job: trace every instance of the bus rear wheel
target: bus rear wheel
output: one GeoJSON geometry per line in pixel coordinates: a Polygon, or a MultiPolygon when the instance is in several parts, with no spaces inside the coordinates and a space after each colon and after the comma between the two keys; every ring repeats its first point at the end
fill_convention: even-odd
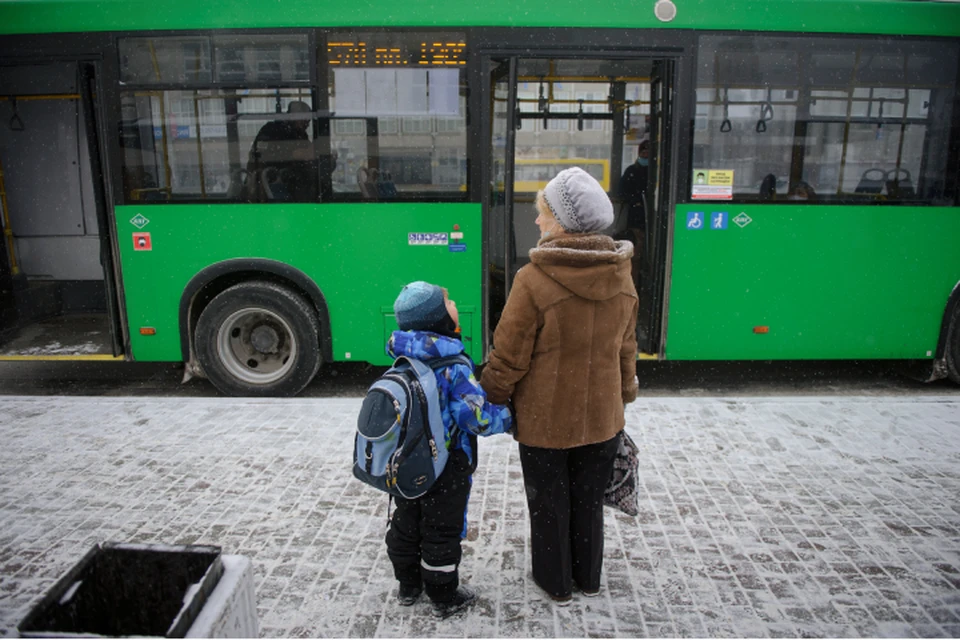
{"type": "Polygon", "coordinates": [[[945,354],[948,376],[955,383],[960,384],[960,302],[954,306],[948,329],[945,354]]]}
{"type": "Polygon", "coordinates": [[[315,311],[301,296],[282,286],[268,282],[254,281],[234,285],[213,298],[200,315],[195,332],[195,352],[205,375],[222,393],[233,396],[286,397],[297,395],[313,378],[322,362],[319,345],[319,324],[315,311]]]}

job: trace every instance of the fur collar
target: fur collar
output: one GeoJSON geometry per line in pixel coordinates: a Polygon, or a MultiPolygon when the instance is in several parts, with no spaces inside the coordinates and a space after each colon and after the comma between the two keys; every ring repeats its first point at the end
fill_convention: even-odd
{"type": "Polygon", "coordinates": [[[628,241],[615,241],[607,235],[592,233],[590,234],[567,234],[542,240],[529,253],[531,262],[540,265],[586,266],[600,264],[614,264],[629,260],[633,255],[633,244],[628,241]]]}

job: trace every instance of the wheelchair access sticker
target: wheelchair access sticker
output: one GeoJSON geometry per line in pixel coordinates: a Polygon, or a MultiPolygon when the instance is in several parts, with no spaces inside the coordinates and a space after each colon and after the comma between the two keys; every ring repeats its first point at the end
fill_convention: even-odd
{"type": "Polygon", "coordinates": [[[704,212],[687,212],[687,218],[686,229],[700,229],[704,228],[704,212]]]}

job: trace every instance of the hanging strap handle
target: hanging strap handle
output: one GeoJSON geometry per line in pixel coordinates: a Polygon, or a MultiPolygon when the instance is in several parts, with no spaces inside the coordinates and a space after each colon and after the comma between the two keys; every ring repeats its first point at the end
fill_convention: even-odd
{"type": "Polygon", "coordinates": [[[768,88],[766,101],[762,102],[760,108],[760,117],[757,123],[756,128],[757,133],[764,133],[767,129],[766,122],[773,119],[774,115],[773,105],[771,100],[772,96],[772,90],[768,88]]]}
{"type": "Polygon", "coordinates": [[[726,133],[731,131],[732,126],[729,115],[728,89],[724,88],[724,93],[723,108],[724,118],[721,124],[720,129],[720,133],[726,133]]]}
{"type": "Polygon", "coordinates": [[[11,100],[13,114],[9,122],[9,127],[12,131],[21,132],[25,130],[25,125],[18,113],[16,97],[12,97],[11,100]]]}

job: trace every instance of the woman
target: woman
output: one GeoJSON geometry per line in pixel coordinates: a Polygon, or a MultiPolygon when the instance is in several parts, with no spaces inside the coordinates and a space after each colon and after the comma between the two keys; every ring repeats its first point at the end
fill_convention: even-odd
{"type": "Polygon", "coordinates": [[[598,233],[613,223],[613,205],[599,183],[582,169],[575,167],[560,172],[537,196],[537,223],[542,234],[537,246],[530,251],[531,263],[518,272],[494,336],[494,349],[480,381],[491,402],[502,403],[512,399],[530,518],[533,576],[538,585],[558,604],[569,604],[574,585],[587,597],[599,594],[603,549],[603,497],[624,422],[624,405],[637,398],[635,326],[639,304],[630,269],[633,245],[598,233]]]}

